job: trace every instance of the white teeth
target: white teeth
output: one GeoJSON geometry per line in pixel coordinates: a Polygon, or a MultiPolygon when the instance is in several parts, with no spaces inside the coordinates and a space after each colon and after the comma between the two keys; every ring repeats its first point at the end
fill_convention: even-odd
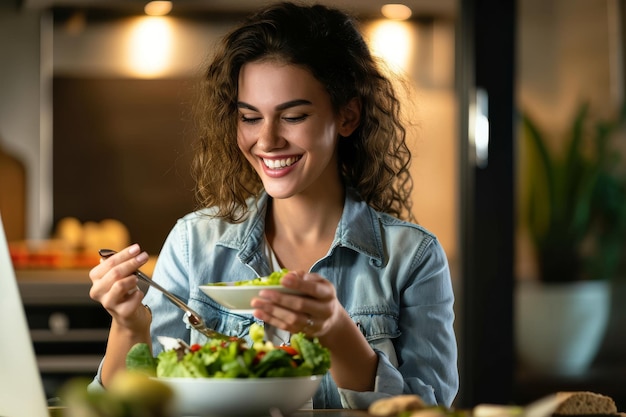
{"type": "Polygon", "coordinates": [[[264,164],[269,168],[272,169],[278,169],[290,166],[296,162],[299,158],[293,157],[289,157],[291,158],[281,159],[263,159],[264,164]]]}

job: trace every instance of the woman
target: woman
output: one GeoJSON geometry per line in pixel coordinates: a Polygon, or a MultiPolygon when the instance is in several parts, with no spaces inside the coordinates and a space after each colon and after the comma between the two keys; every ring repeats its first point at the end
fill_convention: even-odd
{"type": "MultiPolygon", "coordinates": [[[[399,218],[411,218],[409,159],[397,96],[368,49],[352,18],[333,8],[279,3],[256,13],[224,38],[205,74],[199,108],[201,134],[193,167],[201,209],[179,220],[164,243],[152,278],[185,300],[202,315],[208,325],[221,332],[244,337],[253,321],[262,321],[275,341],[287,341],[290,333],[303,332],[320,340],[331,352],[331,366],[312,402],[315,408],[365,408],[377,398],[405,393],[419,394],[427,403],[450,406],[458,389],[452,291],[446,257],[436,237],[421,227],[399,218]],[[246,280],[282,268],[293,271],[283,278],[282,285],[302,291],[306,296],[288,295],[265,289],[252,303],[253,315],[233,314],[202,294],[198,286],[208,282],[246,280]]],[[[181,323],[181,312],[156,291],[136,292],[137,278],[131,274],[149,258],[136,244],[93,267],[91,297],[101,303],[113,317],[106,354],[94,383],[106,386],[116,372],[124,368],[124,357],[132,345],[162,335],[180,338],[190,343],[202,343],[205,338],[181,323]]],[[[153,343],[154,354],[162,348],[153,343]]]]}

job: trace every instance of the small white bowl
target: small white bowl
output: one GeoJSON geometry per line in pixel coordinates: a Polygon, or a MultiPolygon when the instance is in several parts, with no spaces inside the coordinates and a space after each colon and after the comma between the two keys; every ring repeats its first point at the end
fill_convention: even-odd
{"type": "Polygon", "coordinates": [[[300,292],[286,288],[281,285],[235,285],[229,283],[224,285],[201,285],[199,288],[208,296],[221,305],[235,312],[242,313],[251,313],[253,309],[250,307],[250,303],[253,298],[258,296],[258,294],[261,290],[268,289],[274,290],[286,293],[299,294],[300,292]]]}
{"type": "Polygon", "coordinates": [[[268,416],[270,409],[275,408],[287,415],[303,407],[313,396],[322,380],[322,376],[310,376],[306,377],[268,378],[156,378],[172,388],[174,392],[174,407],[178,415],[185,416],[220,417],[249,417],[268,416]]]}

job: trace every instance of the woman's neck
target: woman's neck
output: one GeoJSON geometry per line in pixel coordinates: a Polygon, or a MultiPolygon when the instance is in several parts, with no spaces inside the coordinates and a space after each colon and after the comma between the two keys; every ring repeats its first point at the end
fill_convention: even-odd
{"type": "Polygon", "coordinates": [[[340,192],[329,192],[313,197],[300,195],[286,199],[272,199],[268,208],[266,223],[266,237],[281,264],[286,268],[291,269],[308,270],[314,262],[326,254],[334,238],[335,232],[343,211],[345,191],[342,187],[340,192]]]}

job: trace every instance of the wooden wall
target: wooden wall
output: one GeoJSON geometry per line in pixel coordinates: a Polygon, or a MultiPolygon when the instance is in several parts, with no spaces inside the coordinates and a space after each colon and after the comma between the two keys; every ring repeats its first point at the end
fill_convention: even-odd
{"type": "Polygon", "coordinates": [[[54,134],[53,168],[54,174],[54,222],[66,216],[76,217],[83,222],[115,218],[129,227],[132,241],[140,243],[149,252],[157,254],[167,234],[177,219],[193,209],[193,184],[190,174],[193,134],[193,124],[190,116],[191,94],[191,82],[183,79],[151,80],[104,78],[55,77],[53,82],[54,134]]]}

